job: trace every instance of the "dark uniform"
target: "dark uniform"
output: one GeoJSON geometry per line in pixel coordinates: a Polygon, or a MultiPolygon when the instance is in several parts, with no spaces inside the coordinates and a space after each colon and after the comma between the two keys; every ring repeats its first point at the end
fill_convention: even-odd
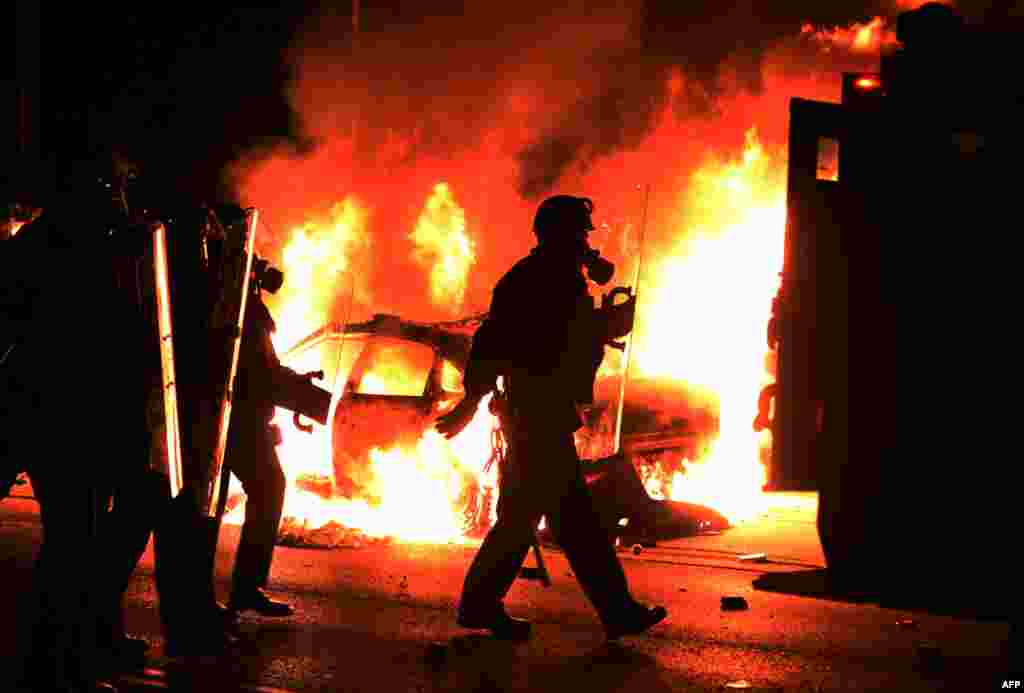
{"type": "Polygon", "coordinates": [[[116,274],[123,294],[132,298],[137,334],[126,341],[135,357],[140,375],[133,411],[137,414],[130,427],[123,420],[120,432],[125,454],[111,461],[111,473],[98,480],[101,552],[98,556],[101,586],[98,599],[99,643],[109,654],[111,666],[120,668],[144,665],[146,642],[126,637],[121,606],[122,596],[152,534],[154,538],[155,576],[167,654],[217,654],[233,641],[223,607],[217,604],[213,581],[213,566],[217,540],[217,522],[204,516],[196,505],[196,485],[203,483],[202,454],[194,437],[215,373],[210,372],[208,329],[203,319],[220,288],[208,285],[206,270],[200,266],[199,235],[197,227],[183,223],[168,234],[176,374],[181,422],[185,487],[172,501],[168,477],[152,457],[161,446],[155,437],[163,435],[163,395],[152,280],[152,266],[140,256],[123,258],[116,274]]]}
{"type": "Polygon", "coordinates": [[[591,401],[594,374],[602,358],[605,342],[619,336],[610,324],[608,311],[596,311],[581,269],[581,249],[586,249],[586,233],[591,229],[589,201],[561,196],[542,203],[535,226],[541,243],[525,258],[517,263],[497,284],[487,318],[476,334],[465,376],[466,400],[437,426],[446,435],[455,435],[446,423],[469,413],[485,394],[495,389],[497,376],[502,376],[509,407],[505,433],[509,444],[510,458],[500,471],[500,492],[496,520],[466,575],[457,621],[465,627],[489,628],[500,637],[519,639],[529,635],[528,623],[507,617],[501,603],[516,577],[533,541],[542,515],[565,552],[576,577],[611,638],[642,631],[665,617],[664,609],[643,607],[633,599],[610,536],[602,528],[583,478],[572,434],[582,425],[577,406],[591,401]],[[553,208],[569,214],[544,215],[553,208]],[[564,232],[565,239],[547,235],[564,232]]]}
{"type": "Polygon", "coordinates": [[[4,362],[5,445],[9,461],[28,472],[39,504],[44,533],[33,580],[34,597],[26,602],[29,636],[21,641],[27,650],[23,684],[42,690],[95,690],[102,663],[98,640],[97,611],[104,585],[100,523],[102,489],[125,459],[137,453],[141,430],[142,375],[137,348],[141,325],[129,299],[117,286],[115,264],[123,251],[106,232],[106,211],[86,196],[53,200],[47,212],[6,243],[3,251],[10,263],[5,269],[5,297],[17,304],[18,315],[6,337],[15,344],[4,362]]]}
{"type": "Polygon", "coordinates": [[[235,563],[230,608],[234,611],[252,609],[269,616],[287,616],[293,612],[288,604],[271,600],[262,592],[268,581],[276,538],[283,508],[286,480],[275,449],[279,432],[271,423],[275,409],[276,392],[288,382],[302,377],[281,365],[271,340],[274,322],[257,289],[249,298],[238,367],[237,390],[235,394],[225,464],[241,482],[246,496],[245,517],[235,563]]]}

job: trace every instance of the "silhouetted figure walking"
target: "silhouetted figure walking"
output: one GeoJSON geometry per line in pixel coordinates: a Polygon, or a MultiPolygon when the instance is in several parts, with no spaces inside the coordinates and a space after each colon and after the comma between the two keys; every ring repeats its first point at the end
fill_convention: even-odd
{"type": "Polygon", "coordinates": [[[249,296],[238,367],[238,388],[235,396],[225,464],[241,482],[246,495],[245,516],[236,557],[229,608],[234,613],[251,610],[266,616],[284,617],[293,614],[293,608],[285,602],[273,600],[263,592],[269,578],[274,548],[284,503],[286,479],[275,449],[279,442],[280,431],[272,423],[279,389],[303,377],[280,363],[271,339],[276,324],[261,297],[261,288],[276,293],[283,281],[282,272],[265,264],[257,274],[256,288],[249,296]]]}
{"type": "Polygon", "coordinates": [[[499,638],[517,640],[529,638],[530,623],[507,615],[502,602],[517,575],[531,545],[541,516],[545,517],[585,593],[597,611],[609,639],[642,632],[667,616],[663,607],[648,608],[634,601],[609,534],[602,528],[583,478],[572,434],[582,425],[577,406],[592,402],[593,378],[603,357],[605,344],[630,331],[636,300],[596,311],[581,268],[586,264],[591,279],[605,284],[614,268],[587,244],[593,206],[590,199],[557,195],[542,202],[533,221],[538,246],[504,275],[494,290],[489,315],[475,335],[465,375],[465,398],[435,424],[441,433],[452,438],[469,423],[484,395],[495,391],[498,377],[502,377],[509,458],[500,470],[497,521],[487,535],[466,576],[456,622],[465,627],[488,629],[499,638]]]}

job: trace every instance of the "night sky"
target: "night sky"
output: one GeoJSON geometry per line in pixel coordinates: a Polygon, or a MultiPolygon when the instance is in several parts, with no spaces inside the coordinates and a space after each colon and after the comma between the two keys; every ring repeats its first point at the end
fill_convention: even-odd
{"type": "Polygon", "coordinates": [[[107,144],[123,147],[144,164],[145,176],[167,182],[187,195],[208,195],[217,189],[220,168],[244,150],[288,137],[295,129],[292,114],[281,92],[290,74],[283,53],[298,20],[281,9],[182,11],[178,6],[161,13],[159,5],[126,12],[95,6],[61,9],[58,22],[53,8],[43,8],[41,114],[44,150],[76,151],[101,149],[107,144]]]}

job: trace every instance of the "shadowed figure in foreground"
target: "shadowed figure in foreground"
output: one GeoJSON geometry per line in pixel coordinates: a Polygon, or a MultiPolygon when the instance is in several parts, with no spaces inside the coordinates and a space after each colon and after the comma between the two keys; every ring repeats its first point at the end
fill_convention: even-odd
{"type": "Polygon", "coordinates": [[[281,441],[281,430],[272,422],[277,405],[300,410],[325,424],[330,394],[308,382],[314,374],[301,375],[281,364],[271,340],[276,325],[262,298],[262,291],[276,293],[283,284],[284,274],[259,258],[255,264],[254,287],[249,298],[238,366],[238,388],[228,442],[226,465],[240,480],[247,497],[244,520],[232,580],[232,594],[228,609],[234,614],[252,610],[264,616],[283,617],[292,615],[294,610],[290,604],[272,599],[264,593],[270,574],[274,548],[285,499],[286,479],[275,448],[281,441]],[[310,392],[315,406],[304,408],[294,400],[309,402],[310,392]]]}
{"type": "Polygon", "coordinates": [[[137,253],[132,235],[113,231],[124,226],[120,210],[112,202],[111,193],[95,183],[114,179],[119,163],[116,156],[101,154],[80,160],[51,193],[41,216],[4,244],[0,308],[4,317],[0,340],[0,388],[4,393],[0,416],[0,462],[7,478],[26,470],[39,505],[44,534],[32,579],[32,594],[19,598],[24,634],[15,685],[35,692],[112,690],[103,679],[116,644],[103,636],[100,609],[107,591],[103,491],[139,451],[144,437],[143,404],[145,348],[139,346],[147,328],[120,282],[120,268],[137,253]]]}
{"type": "Polygon", "coordinates": [[[582,269],[586,265],[590,279],[602,284],[610,280],[614,267],[587,244],[593,206],[589,199],[562,195],[546,199],[538,208],[533,225],[538,245],[501,278],[494,291],[488,316],[475,335],[465,374],[466,398],[436,422],[437,430],[451,439],[469,423],[485,395],[495,393],[495,406],[499,407],[509,454],[499,470],[500,493],[495,524],[488,533],[465,578],[457,619],[462,627],[488,629],[501,639],[522,640],[529,637],[530,623],[507,615],[502,602],[516,577],[533,541],[540,518],[544,516],[567,556],[577,580],[598,613],[609,639],[642,632],[667,616],[663,607],[645,608],[633,599],[611,538],[599,521],[583,478],[572,434],[582,425],[578,407],[592,402],[594,377],[608,343],[630,332],[636,299],[595,310],[582,269]]]}

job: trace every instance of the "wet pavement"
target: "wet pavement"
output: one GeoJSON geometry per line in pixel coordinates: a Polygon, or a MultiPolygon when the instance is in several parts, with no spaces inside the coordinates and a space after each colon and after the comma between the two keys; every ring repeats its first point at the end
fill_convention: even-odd
{"type": "MultiPolygon", "coordinates": [[[[275,557],[270,592],[295,604],[296,616],[281,620],[243,616],[241,645],[233,656],[190,661],[165,658],[159,629],[150,547],[129,589],[126,604],[129,631],[152,642],[150,668],[122,681],[122,690],[237,691],[241,690],[348,691],[642,691],[977,691],[1000,690],[1009,668],[1003,652],[1008,632],[1007,623],[881,608],[877,604],[756,589],[754,580],[800,572],[812,589],[824,564],[815,529],[816,494],[772,494],[765,512],[754,520],[717,535],[678,539],[634,552],[630,546],[621,555],[636,597],[668,607],[669,619],[646,634],[608,645],[562,554],[549,548],[544,553],[554,584],[546,588],[536,582],[517,580],[506,603],[511,613],[534,621],[534,635],[528,643],[508,645],[454,626],[454,602],[475,547],[458,545],[374,544],[328,550],[278,547],[275,557]]],[[[14,592],[26,588],[40,531],[34,502],[10,498],[0,504],[0,569],[14,592]]],[[[218,590],[225,599],[239,528],[225,526],[217,559],[218,590]]],[[[0,655],[13,652],[13,620],[7,620],[0,643],[0,655]]]]}

